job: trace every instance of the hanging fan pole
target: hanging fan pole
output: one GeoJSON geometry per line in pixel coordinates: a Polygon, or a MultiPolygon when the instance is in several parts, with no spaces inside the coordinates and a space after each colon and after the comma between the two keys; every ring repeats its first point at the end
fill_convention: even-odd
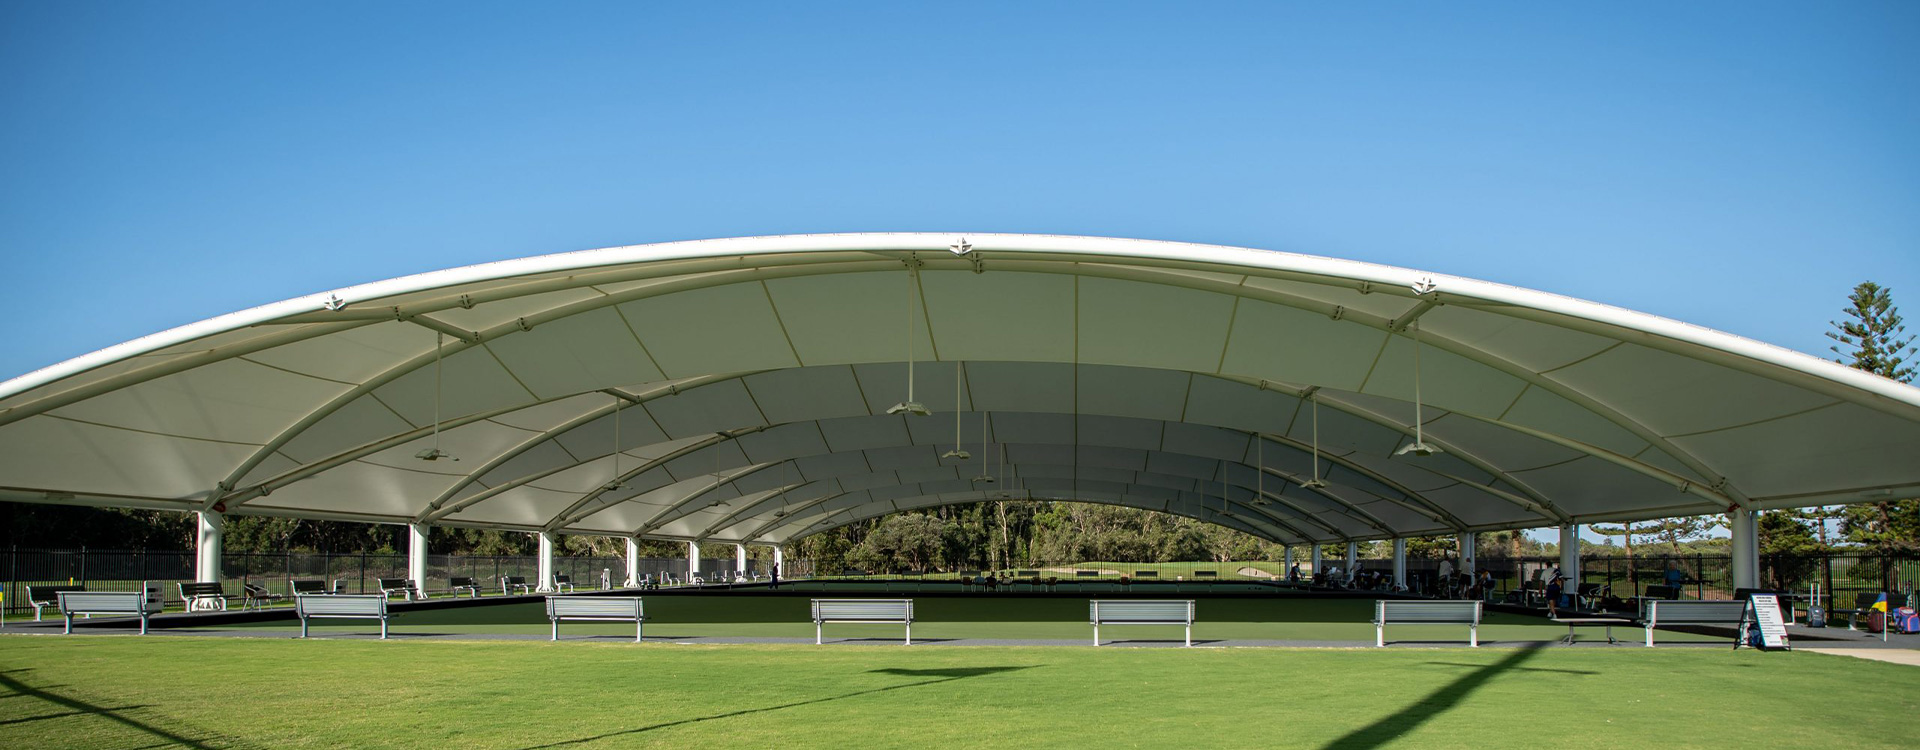
{"type": "Polygon", "coordinates": [[[1313,398],[1313,454],[1312,458],[1313,464],[1313,479],[1320,480],[1318,422],[1318,406],[1317,393],[1313,398]]]}
{"type": "Polygon", "coordinates": [[[433,448],[438,454],[440,446],[439,437],[441,417],[442,379],[442,353],[444,338],[444,334],[436,330],[435,369],[435,401],[433,435],[433,448]]]}
{"type": "Polygon", "coordinates": [[[1412,320],[1415,370],[1416,417],[1415,421],[1416,435],[1416,443],[1424,443],[1423,432],[1422,400],[1421,387],[1421,358],[1420,325],[1418,320],[1412,320]]]}
{"type": "Polygon", "coordinates": [[[909,326],[907,333],[908,375],[908,388],[907,403],[914,403],[914,334],[916,328],[914,322],[914,304],[917,292],[917,256],[910,256],[909,271],[909,293],[907,297],[907,317],[909,326]]]}

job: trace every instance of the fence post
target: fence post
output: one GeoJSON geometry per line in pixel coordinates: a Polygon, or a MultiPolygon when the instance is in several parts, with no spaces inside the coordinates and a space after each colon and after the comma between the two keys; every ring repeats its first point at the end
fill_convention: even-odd
{"type": "Polygon", "coordinates": [[[79,557],[78,574],[78,582],[83,584],[87,581],[86,572],[87,548],[82,544],[79,557]]]}

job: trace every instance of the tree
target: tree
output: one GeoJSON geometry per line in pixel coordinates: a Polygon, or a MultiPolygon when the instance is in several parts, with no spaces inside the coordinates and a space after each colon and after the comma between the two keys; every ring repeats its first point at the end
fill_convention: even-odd
{"type": "Polygon", "coordinates": [[[1607,543],[1611,544],[1614,537],[1620,537],[1626,554],[1626,565],[1634,596],[1640,596],[1639,579],[1634,564],[1634,537],[1641,532],[1635,528],[1633,522],[1627,522],[1617,526],[1610,526],[1595,524],[1588,527],[1592,532],[1608,537],[1607,543]]]}
{"type": "Polygon", "coordinates": [[[1850,319],[1844,322],[1829,321],[1835,330],[1826,332],[1827,336],[1839,343],[1829,348],[1838,355],[1836,362],[1902,382],[1910,382],[1916,370],[1904,363],[1916,353],[1913,335],[1904,335],[1905,327],[1891,296],[1891,290],[1867,280],[1857,285],[1849,298],[1850,305],[1842,310],[1850,319]]]}
{"type": "Polygon", "coordinates": [[[1818,540],[1810,527],[1799,519],[1793,511],[1764,511],[1758,514],[1757,530],[1764,582],[1770,588],[1781,590],[1797,589],[1814,570],[1820,560],[1814,556],[1825,551],[1825,545],[1818,540]]]}
{"type": "MultiPolygon", "coordinates": [[[[1891,290],[1867,280],[1856,286],[1849,298],[1850,305],[1842,310],[1850,319],[1844,322],[1830,321],[1835,330],[1826,334],[1839,343],[1831,348],[1839,357],[1837,362],[1901,382],[1912,382],[1916,369],[1906,364],[1916,353],[1913,335],[1906,335],[1902,318],[1892,300],[1891,290]]],[[[1883,588],[1893,586],[1893,556],[1920,552],[1920,500],[1879,501],[1868,505],[1848,506],[1842,519],[1841,528],[1848,540],[1864,545],[1880,564],[1883,588]]]]}

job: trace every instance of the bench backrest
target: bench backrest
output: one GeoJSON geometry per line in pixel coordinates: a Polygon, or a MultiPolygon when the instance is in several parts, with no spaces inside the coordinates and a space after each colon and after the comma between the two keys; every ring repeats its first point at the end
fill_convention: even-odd
{"type": "Polygon", "coordinates": [[[1197,578],[1217,578],[1218,574],[1216,570],[1194,570],[1193,575],[1197,578]]]}
{"type": "Polygon", "coordinates": [[[1396,623],[1438,623],[1477,624],[1481,621],[1482,602],[1475,600],[1448,600],[1430,601],[1408,600],[1377,600],[1375,624],[1396,623]]]}
{"type": "Polygon", "coordinates": [[[56,593],[60,609],[68,613],[113,614],[134,614],[159,612],[161,608],[158,599],[141,592],[108,592],[62,591],[56,593]]]}
{"type": "Polygon", "coordinates": [[[1601,588],[1604,584],[1594,583],[1580,583],[1577,588],[1576,595],[1583,597],[1588,597],[1592,595],[1601,588]]]}
{"type": "Polygon", "coordinates": [[[642,599],[637,597],[586,597],[576,596],[554,597],[546,597],[547,614],[550,619],[571,617],[586,618],[611,618],[640,619],[643,615],[642,599]]]}
{"type": "Polygon", "coordinates": [[[182,598],[187,598],[199,596],[224,596],[224,591],[221,583],[215,582],[183,582],[178,584],[179,590],[182,598]]]}
{"type": "Polygon", "coordinates": [[[1748,606],[1746,601],[1653,600],[1647,603],[1647,618],[1648,623],[1661,622],[1672,624],[1705,623],[1738,623],[1743,619],[1748,606]]]}
{"type": "Polygon", "coordinates": [[[571,577],[568,575],[557,574],[553,576],[555,584],[567,584],[571,582],[571,577]]]}
{"type": "Polygon", "coordinates": [[[454,588],[475,587],[478,585],[474,578],[470,577],[454,577],[450,579],[450,587],[454,588]]]}
{"type": "Polygon", "coordinates": [[[1115,623],[1193,623],[1195,605],[1193,600],[1090,600],[1090,622],[1098,624],[1115,623]]]}
{"type": "Polygon", "coordinates": [[[411,580],[406,578],[378,578],[378,586],[383,589],[395,589],[410,588],[412,585],[411,580]]]}
{"type": "Polygon", "coordinates": [[[516,586],[525,585],[526,581],[524,576],[505,576],[504,580],[507,586],[516,586]]]}
{"type": "Polygon", "coordinates": [[[1076,570],[1075,573],[1076,577],[1097,577],[1101,574],[1099,571],[1087,570],[1076,570]]]}
{"type": "Polygon", "coordinates": [[[1657,600],[1677,600],[1679,597],[1679,590],[1675,587],[1666,585],[1656,584],[1645,587],[1644,597],[1657,600]]]}
{"type": "Polygon", "coordinates": [[[813,599],[812,604],[813,619],[817,622],[825,620],[870,620],[890,622],[911,622],[913,615],[913,600],[869,599],[813,599]]]}
{"type": "Polygon", "coordinates": [[[328,593],[325,580],[299,579],[290,579],[290,586],[294,594],[321,594],[328,593]]]}
{"type": "Polygon", "coordinates": [[[1877,602],[1882,594],[1882,592],[1858,592],[1855,596],[1853,609],[1864,610],[1869,609],[1877,602]]]}
{"type": "Polygon", "coordinates": [[[379,595],[370,594],[366,595],[297,595],[296,600],[297,612],[301,617],[316,616],[381,617],[387,616],[387,597],[379,595]]]}
{"type": "Polygon", "coordinates": [[[1158,571],[1152,570],[1136,570],[1134,573],[1134,577],[1139,578],[1158,578],[1158,571]]]}
{"type": "Polygon", "coordinates": [[[30,602],[56,602],[59,592],[72,592],[85,591],[85,585],[27,585],[28,598],[30,602]]]}

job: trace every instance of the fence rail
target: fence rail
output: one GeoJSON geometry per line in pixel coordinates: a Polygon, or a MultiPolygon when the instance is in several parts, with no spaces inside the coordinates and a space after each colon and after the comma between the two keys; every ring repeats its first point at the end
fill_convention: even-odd
{"type": "MultiPolygon", "coordinates": [[[[177,583],[195,581],[195,554],[191,551],[155,550],[35,549],[12,548],[0,560],[0,583],[5,585],[4,607],[9,615],[30,610],[25,586],[76,583],[97,591],[135,591],[143,581],[160,582],[170,604],[179,605],[177,583]]],[[[229,553],[222,556],[222,582],[229,594],[239,596],[242,582],[262,586],[272,593],[290,595],[291,579],[316,579],[339,584],[346,593],[378,593],[378,578],[407,578],[408,559],[403,553],[295,553],[229,553]]],[[[502,576],[521,576],[532,582],[537,578],[538,558],[533,556],[471,556],[429,555],[427,561],[428,591],[445,591],[452,576],[472,577],[495,586],[502,576]]],[[[614,588],[624,584],[626,565],[622,557],[554,557],[554,574],[570,576],[576,587],[587,589],[600,587],[604,575],[614,588]]],[[[686,577],[689,563],[683,558],[641,558],[638,565],[640,575],[686,577]]],[[[735,575],[735,559],[702,559],[701,575],[711,580],[735,575]]],[[[750,560],[746,574],[764,573],[761,563],[750,560]]],[[[804,569],[804,563],[788,569],[804,569]]]]}
{"type": "MultiPolygon", "coordinates": [[[[826,572],[822,575],[912,579],[954,578],[992,573],[1002,578],[1036,574],[1042,577],[1153,580],[1270,580],[1287,575],[1284,562],[1260,560],[1213,562],[1114,562],[1110,561],[1026,562],[999,569],[946,565],[917,570],[874,571],[843,568],[826,572]]],[[[1759,587],[1805,595],[1811,583],[1819,583],[1823,600],[1835,599],[1850,606],[1853,594],[1880,591],[1911,592],[1920,580],[1920,558],[1892,557],[1852,554],[1826,554],[1802,556],[1766,555],[1761,558],[1759,587]]],[[[1582,556],[1580,582],[1600,585],[1621,599],[1640,595],[1648,584],[1664,584],[1677,577],[1687,598],[1726,599],[1733,595],[1730,555],[1695,554],[1691,555],[1618,557],[1582,556]]],[[[1476,564],[1494,576],[1496,593],[1511,592],[1559,567],[1558,556],[1524,557],[1481,557],[1476,564]]],[[[1435,558],[1408,558],[1406,572],[1408,583],[1416,592],[1436,591],[1443,571],[1458,572],[1458,560],[1435,558]]],[[[1391,560],[1360,557],[1357,567],[1364,571],[1391,572],[1391,560]]],[[[1321,570],[1337,567],[1347,574],[1345,555],[1329,555],[1322,558],[1321,570]]],[[[1302,576],[1315,574],[1308,555],[1296,557],[1302,576]]]]}

